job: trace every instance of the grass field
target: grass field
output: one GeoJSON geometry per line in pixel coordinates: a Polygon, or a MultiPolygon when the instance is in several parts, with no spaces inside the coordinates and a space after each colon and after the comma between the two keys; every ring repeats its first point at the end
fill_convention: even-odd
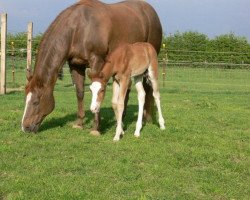
{"type": "MultiPolygon", "coordinates": [[[[55,93],[56,107],[53,113],[47,117],[42,125],[39,133],[35,135],[25,134],[20,131],[20,123],[24,107],[24,92],[12,92],[0,98],[0,199],[164,199],[249,199],[250,193],[249,155],[250,119],[250,72],[239,70],[225,71],[217,69],[177,69],[169,68],[165,88],[161,88],[161,94],[163,113],[166,120],[166,131],[161,131],[156,124],[146,124],[141,133],[141,138],[137,139],[133,137],[137,115],[137,99],[135,89],[131,93],[127,115],[125,121],[125,135],[121,141],[115,144],[112,140],[115,130],[115,121],[110,101],[111,97],[111,87],[108,89],[104,105],[102,107],[102,122],[101,127],[103,135],[99,137],[94,137],[89,134],[91,128],[93,117],[89,110],[91,95],[87,88],[85,101],[86,111],[85,126],[84,130],[76,130],[71,128],[76,116],[76,97],[68,75],[65,76],[66,80],[57,82],[55,93]]],[[[22,83],[17,83],[18,87],[22,83]]],[[[19,80],[23,79],[18,76],[19,80]]]]}

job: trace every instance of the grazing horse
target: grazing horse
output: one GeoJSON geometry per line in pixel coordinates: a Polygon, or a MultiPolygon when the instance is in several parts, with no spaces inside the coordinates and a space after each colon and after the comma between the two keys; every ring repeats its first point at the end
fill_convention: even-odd
{"type": "MultiPolygon", "coordinates": [[[[149,4],[141,0],[125,1],[120,3],[110,4],[106,4],[96,0],[82,0],[77,3],[62,11],[46,31],[41,41],[37,56],[33,75],[27,72],[27,77],[29,81],[26,87],[26,103],[22,121],[22,130],[25,132],[36,132],[45,117],[53,111],[55,104],[53,93],[58,74],[63,64],[67,61],[69,65],[76,88],[78,107],[77,119],[74,126],[82,128],[85,114],[83,102],[84,94],[85,69],[89,66],[93,73],[98,73],[103,67],[106,56],[118,46],[125,43],[148,42],[152,44],[159,54],[162,38],[162,28],[156,12],[149,4]]],[[[146,91],[145,116],[149,118],[152,114],[152,90],[144,81],[144,87],[146,91]]],[[[96,112],[94,122],[94,130],[99,130],[99,125],[100,115],[96,112]]]]}
{"type": "Polygon", "coordinates": [[[92,80],[90,88],[92,92],[92,100],[90,109],[94,113],[98,113],[100,109],[100,106],[104,98],[107,83],[112,76],[113,78],[113,89],[112,106],[114,110],[117,122],[116,135],[115,133],[114,141],[120,140],[120,135],[123,135],[124,133],[122,126],[122,117],[124,109],[124,102],[126,95],[127,91],[129,87],[131,77],[133,77],[138,94],[139,110],[138,114],[138,118],[134,135],[139,138],[140,134],[140,131],[142,127],[143,109],[145,101],[145,92],[143,86],[143,76],[146,76],[148,80],[152,86],[153,91],[153,95],[155,100],[158,111],[160,128],[163,130],[165,129],[164,121],[160,105],[160,96],[158,82],[158,65],[157,54],[153,46],[148,43],[136,43],[134,44],[126,44],[119,47],[110,54],[107,58],[107,60],[103,68],[99,74],[95,74],[93,75],[90,71],[89,75],[92,80]]]}

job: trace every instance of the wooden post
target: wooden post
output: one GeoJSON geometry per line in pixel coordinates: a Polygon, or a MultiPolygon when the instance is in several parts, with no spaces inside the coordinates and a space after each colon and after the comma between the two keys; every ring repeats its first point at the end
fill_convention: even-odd
{"type": "Polygon", "coordinates": [[[0,93],[1,94],[6,94],[6,46],[7,28],[7,14],[5,13],[1,15],[1,83],[0,88],[1,86],[0,93]]]}
{"type": "Polygon", "coordinates": [[[15,45],[14,47],[15,44],[12,40],[11,45],[11,50],[12,64],[12,82],[15,83],[15,45]]]}
{"type": "Polygon", "coordinates": [[[163,78],[162,76],[163,84],[163,88],[165,88],[166,76],[166,69],[168,61],[167,54],[166,52],[166,56],[165,61],[163,65],[163,69],[162,74],[163,78]]]}
{"type": "MultiPolygon", "coordinates": [[[[168,61],[168,58],[167,53],[166,51],[165,58],[163,58],[164,63],[163,61],[162,75],[162,84],[163,88],[165,88],[166,74],[166,69],[168,61]]],[[[165,51],[166,47],[166,44],[163,44],[163,48],[165,51]]]]}
{"type": "Polygon", "coordinates": [[[27,36],[27,65],[26,69],[27,71],[31,71],[32,65],[32,46],[33,30],[33,23],[31,22],[30,21],[28,25],[27,36]]]}

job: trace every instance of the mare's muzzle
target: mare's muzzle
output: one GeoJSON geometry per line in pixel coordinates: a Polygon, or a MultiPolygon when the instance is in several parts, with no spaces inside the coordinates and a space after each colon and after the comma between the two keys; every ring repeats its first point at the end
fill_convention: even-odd
{"type": "Polygon", "coordinates": [[[22,131],[26,133],[31,133],[32,132],[36,133],[38,130],[40,126],[40,123],[36,124],[33,124],[29,126],[22,125],[22,131]]]}

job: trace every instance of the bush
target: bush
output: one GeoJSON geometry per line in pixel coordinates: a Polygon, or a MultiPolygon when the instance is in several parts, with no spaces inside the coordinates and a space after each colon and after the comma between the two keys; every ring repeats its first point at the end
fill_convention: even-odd
{"type": "MultiPolygon", "coordinates": [[[[15,34],[8,33],[7,38],[7,56],[12,56],[14,52],[14,56],[22,57],[26,57],[27,55],[27,34],[26,32],[23,32],[15,34]]],[[[33,55],[35,55],[39,45],[40,41],[42,37],[42,34],[39,34],[33,37],[32,46],[33,50],[32,48],[33,55]]]]}
{"type": "Polygon", "coordinates": [[[196,32],[189,31],[184,33],[176,32],[174,35],[164,36],[163,42],[166,46],[166,48],[161,50],[160,59],[163,59],[167,53],[169,60],[177,62],[204,62],[223,63],[246,64],[250,64],[250,45],[245,37],[241,37],[237,36],[232,33],[218,36],[213,39],[209,39],[206,35],[196,32]]]}

